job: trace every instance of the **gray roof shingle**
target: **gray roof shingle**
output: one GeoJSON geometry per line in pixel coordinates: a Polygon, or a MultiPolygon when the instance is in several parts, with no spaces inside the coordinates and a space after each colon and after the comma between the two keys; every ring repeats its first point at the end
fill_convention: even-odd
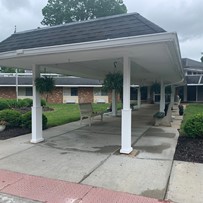
{"type": "Polygon", "coordinates": [[[164,32],[166,31],[155,24],[151,22],[137,13],[132,13],[130,14],[124,14],[107,17],[105,17],[87,21],[70,23],[58,26],[49,27],[17,33],[14,34],[0,43],[0,52],[4,52],[16,50],[20,49],[24,49],[57,45],[69,44],[110,39],[127,37],[134,36],[151,34],[164,32]]]}
{"type": "MultiPolygon", "coordinates": [[[[75,86],[84,86],[88,85],[90,86],[101,85],[103,82],[99,80],[89,79],[84,78],[66,77],[56,77],[54,78],[55,82],[55,85],[60,86],[72,85],[75,86]]],[[[15,86],[16,84],[16,77],[0,77],[0,86],[15,86]]],[[[18,83],[19,85],[28,86],[32,85],[32,78],[30,77],[18,77],[18,83]]]]}
{"type": "Polygon", "coordinates": [[[188,58],[183,58],[182,61],[183,68],[187,68],[190,69],[188,68],[195,69],[202,69],[203,71],[203,63],[198,61],[193,60],[188,58]]]}

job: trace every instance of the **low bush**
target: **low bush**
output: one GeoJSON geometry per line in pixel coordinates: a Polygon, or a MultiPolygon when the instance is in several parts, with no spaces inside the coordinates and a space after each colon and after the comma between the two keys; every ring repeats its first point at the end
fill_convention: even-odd
{"type": "Polygon", "coordinates": [[[18,99],[17,104],[18,109],[19,108],[28,107],[29,103],[24,99],[18,99]]]}
{"type": "Polygon", "coordinates": [[[18,106],[18,104],[16,103],[18,103],[16,99],[7,99],[7,101],[9,108],[17,108],[18,106]]]}
{"type": "Polygon", "coordinates": [[[46,106],[46,101],[43,99],[41,99],[41,106],[46,106]]]}
{"type": "Polygon", "coordinates": [[[25,103],[26,107],[32,107],[33,103],[33,100],[29,98],[24,98],[26,99],[23,99],[25,103]]]}
{"type": "Polygon", "coordinates": [[[185,125],[184,126],[184,131],[186,134],[186,136],[195,138],[196,137],[203,137],[203,114],[197,114],[195,115],[186,121],[185,125]]]}
{"type": "MultiPolygon", "coordinates": [[[[0,110],[7,109],[16,108],[31,107],[32,107],[33,103],[33,100],[29,98],[24,98],[26,99],[18,99],[18,101],[15,99],[0,99],[0,110]]],[[[43,99],[41,99],[41,106],[46,106],[46,101],[43,99]]]]}
{"type": "Polygon", "coordinates": [[[0,111],[0,120],[6,121],[7,123],[7,127],[9,128],[20,127],[21,125],[21,115],[18,111],[14,110],[7,109],[0,111]]]}
{"type": "Polygon", "coordinates": [[[3,110],[8,108],[9,107],[7,101],[3,99],[1,99],[0,102],[0,110],[3,110]]]}
{"type": "MultiPolygon", "coordinates": [[[[22,115],[22,127],[25,128],[31,129],[32,127],[32,116],[31,112],[28,112],[22,115]]],[[[47,120],[48,122],[47,118],[43,113],[42,116],[42,125],[43,129],[46,129],[47,127],[47,120]]]]}

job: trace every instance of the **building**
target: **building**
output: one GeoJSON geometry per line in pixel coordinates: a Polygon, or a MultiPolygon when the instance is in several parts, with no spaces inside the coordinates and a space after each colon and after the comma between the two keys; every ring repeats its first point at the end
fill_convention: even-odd
{"type": "MultiPolygon", "coordinates": [[[[78,103],[82,102],[99,103],[111,103],[111,93],[104,92],[102,89],[102,80],[89,79],[76,77],[71,76],[67,77],[57,74],[48,74],[54,77],[55,81],[56,87],[52,94],[48,98],[48,102],[53,103],[78,103]]],[[[179,95],[183,102],[203,102],[203,63],[187,58],[183,58],[182,63],[185,74],[186,82],[185,86],[176,87],[176,95],[179,95]]],[[[6,73],[0,75],[0,98],[17,98],[16,93],[16,74],[4,74],[6,73]]],[[[32,74],[28,73],[22,74],[22,73],[18,75],[18,98],[21,99],[28,98],[32,98],[32,74]]],[[[146,86],[141,88],[141,98],[142,102],[149,101],[149,90],[146,86]]],[[[150,99],[159,104],[160,98],[160,93],[154,94],[151,92],[150,94],[152,98],[150,99]]],[[[131,87],[131,100],[137,100],[137,88],[131,87]]],[[[170,102],[170,94],[166,94],[166,102],[170,102]]]]}
{"type": "MultiPolygon", "coordinates": [[[[84,103],[82,102],[89,103],[87,102],[94,103],[111,103],[111,94],[106,92],[102,90],[102,81],[100,80],[81,78],[69,76],[62,76],[55,74],[51,74],[55,82],[55,88],[53,92],[48,97],[48,102],[51,103],[84,103]]],[[[28,98],[32,98],[33,94],[32,87],[32,77],[28,74],[19,74],[16,78],[16,74],[1,74],[0,79],[0,98],[4,98],[13,99],[17,98],[20,99],[28,98]],[[17,88],[15,87],[17,83],[17,88]]]]}
{"type": "Polygon", "coordinates": [[[185,58],[181,60],[183,61],[182,62],[185,74],[186,80],[186,85],[182,87],[179,87],[177,91],[183,102],[203,102],[203,63],[191,59],[185,58]]]}

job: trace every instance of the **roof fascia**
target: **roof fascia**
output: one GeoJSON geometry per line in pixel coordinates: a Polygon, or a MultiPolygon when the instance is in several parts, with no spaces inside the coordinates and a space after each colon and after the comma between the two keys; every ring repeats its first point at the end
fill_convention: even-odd
{"type": "Polygon", "coordinates": [[[60,45],[44,47],[26,49],[22,49],[13,51],[5,52],[0,53],[0,60],[2,59],[17,58],[29,56],[45,55],[49,54],[60,53],[74,52],[81,51],[86,51],[104,49],[120,47],[131,46],[135,45],[146,44],[162,42],[170,42],[168,41],[174,42],[174,43],[177,48],[179,51],[179,47],[176,33],[171,33],[165,32],[163,33],[145,35],[129,37],[121,38],[111,39],[96,41],[87,42],[71,44],[60,45]]]}

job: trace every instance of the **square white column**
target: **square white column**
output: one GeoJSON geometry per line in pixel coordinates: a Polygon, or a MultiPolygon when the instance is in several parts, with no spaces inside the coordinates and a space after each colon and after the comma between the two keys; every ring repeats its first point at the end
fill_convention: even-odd
{"type": "Polygon", "coordinates": [[[116,93],[115,89],[113,90],[112,91],[112,115],[115,116],[117,115],[117,106],[116,93]]]}
{"type": "Polygon", "coordinates": [[[38,67],[35,65],[33,65],[32,70],[32,79],[33,87],[33,98],[32,115],[32,138],[30,142],[33,143],[38,143],[43,141],[44,139],[42,135],[42,111],[41,102],[40,93],[36,90],[35,79],[39,77],[40,77],[40,72],[39,67],[38,67]]]}
{"type": "Polygon", "coordinates": [[[160,87],[161,85],[160,92],[160,112],[164,112],[165,106],[165,86],[163,82],[163,80],[161,80],[161,82],[160,87]]]}
{"type": "Polygon", "coordinates": [[[138,110],[141,106],[141,90],[140,85],[137,90],[137,102],[138,110]]]}
{"type": "Polygon", "coordinates": [[[150,101],[151,99],[151,95],[150,94],[151,90],[151,86],[148,86],[147,89],[147,100],[150,101]]]}
{"type": "Polygon", "coordinates": [[[173,107],[175,99],[175,86],[172,85],[171,88],[171,95],[170,100],[172,108],[173,107]]]}
{"type": "Polygon", "coordinates": [[[128,154],[133,150],[131,146],[131,122],[132,118],[131,117],[130,98],[130,81],[131,63],[129,57],[125,56],[124,58],[123,56],[123,106],[122,113],[121,138],[121,148],[120,153],[128,154]]]}

